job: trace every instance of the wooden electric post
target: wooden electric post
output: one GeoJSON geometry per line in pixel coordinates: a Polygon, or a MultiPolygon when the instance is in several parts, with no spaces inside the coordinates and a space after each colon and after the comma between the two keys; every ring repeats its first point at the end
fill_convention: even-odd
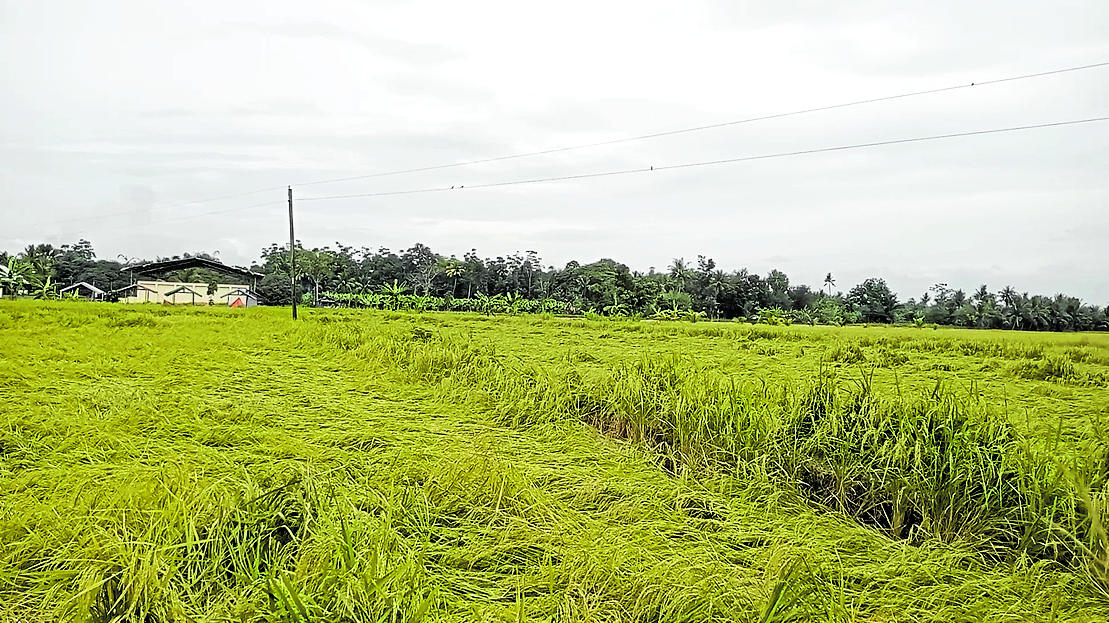
{"type": "Polygon", "coordinates": [[[295,262],[295,242],[293,212],[293,192],[290,185],[288,191],[289,228],[290,244],[289,252],[290,266],[290,277],[292,308],[292,316],[295,321],[297,318],[297,302],[295,262]]]}

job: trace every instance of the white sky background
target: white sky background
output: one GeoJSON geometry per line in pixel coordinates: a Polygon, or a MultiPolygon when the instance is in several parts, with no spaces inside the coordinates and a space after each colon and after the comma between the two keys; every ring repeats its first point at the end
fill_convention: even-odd
{"type": "MultiPolygon", "coordinates": [[[[1109,61],[1109,1],[868,2],[437,1],[0,0],[0,248],[13,252],[32,242],[71,243],[84,236],[106,258],[218,251],[224,262],[249,265],[269,243],[288,241],[283,185],[530,152],[1074,66],[1109,61]],[[176,207],[167,206],[262,188],[270,192],[176,207]],[[272,199],[273,206],[234,210],[272,199]]],[[[1048,294],[1063,291],[1096,304],[1109,304],[1109,121],[1094,124],[577,181],[409,195],[297,203],[297,236],[307,247],[343,244],[400,250],[421,241],[445,256],[475,248],[484,258],[535,249],[549,265],[611,257],[637,270],[664,269],[675,257],[712,256],[723,269],[784,270],[794,282],[818,286],[830,270],[843,291],[869,276],[884,277],[904,300],[941,281],[970,290],[982,284],[1048,294]]],[[[604,147],[421,173],[295,188],[298,198],[484,183],[710,160],[1109,115],[1108,67],[604,147]]]]}

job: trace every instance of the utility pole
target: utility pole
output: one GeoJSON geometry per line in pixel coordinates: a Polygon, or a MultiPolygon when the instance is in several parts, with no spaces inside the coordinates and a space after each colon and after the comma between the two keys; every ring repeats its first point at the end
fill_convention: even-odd
{"type": "Polygon", "coordinates": [[[288,191],[289,230],[290,242],[289,250],[290,268],[290,277],[292,308],[292,316],[295,321],[297,317],[296,283],[297,283],[295,268],[295,242],[293,212],[293,191],[290,185],[288,191]]]}

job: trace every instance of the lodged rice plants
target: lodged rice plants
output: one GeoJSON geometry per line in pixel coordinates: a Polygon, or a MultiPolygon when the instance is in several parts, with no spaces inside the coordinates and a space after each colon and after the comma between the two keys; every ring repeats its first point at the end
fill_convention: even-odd
{"type": "MultiPolygon", "coordinates": [[[[1071,468],[1065,477],[1048,475],[1061,469],[1051,455],[1035,451],[1004,415],[974,396],[960,396],[941,382],[916,396],[882,397],[873,392],[873,378],[864,373],[851,384],[824,368],[810,384],[769,386],[710,371],[680,357],[640,358],[587,379],[572,367],[540,367],[521,361],[506,361],[493,350],[479,351],[468,343],[386,340],[369,347],[414,372],[421,381],[434,381],[463,397],[477,396],[515,426],[568,419],[588,423],[610,436],[635,441],[653,450],[666,470],[756,472],[823,507],[842,512],[897,539],[919,544],[931,541],[967,545],[995,560],[1027,556],[1094,570],[1097,579],[1102,544],[1078,545],[1080,534],[1101,529],[1088,510],[1101,508],[1084,482],[1102,482],[1097,464],[1071,468]],[[1049,509],[1038,501],[1053,499],[1049,509]]],[[[832,352],[859,352],[859,345],[836,345],[832,352]]]]}
{"type": "MultiPolygon", "coordinates": [[[[1104,387],[1015,376],[1008,369],[1020,352],[973,348],[913,349],[913,330],[867,332],[860,328],[751,327],[309,309],[295,325],[276,310],[174,309],[16,302],[0,304],[0,621],[166,621],[852,621],[1105,620],[1109,613],[1106,585],[1104,387]],[[896,366],[877,365],[881,352],[912,353],[896,366]],[[865,357],[831,358],[827,352],[845,343],[865,357]]],[[[1101,342],[1093,335],[1076,365],[1083,373],[1099,373],[1101,342]]],[[[929,331],[926,339],[972,344],[995,337],[929,331]]],[[[1068,352],[1073,340],[1051,343],[1035,336],[1045,356],[1068,352]]]]}

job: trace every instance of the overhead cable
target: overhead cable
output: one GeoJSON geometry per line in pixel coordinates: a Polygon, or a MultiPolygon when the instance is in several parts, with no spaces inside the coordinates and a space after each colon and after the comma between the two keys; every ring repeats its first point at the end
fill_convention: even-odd
{"type": "MultiPolygon", "coordinates": [[[[473,160],[354,176],[304,182],[293,186],[300,187],[390,176],[460,167],[545,155],[695,132],[812,113],[963,89],[1073,72],[1109,66],[1109,61],[983,81],[867,99],[706,125],[685,128],[579,145],[473,160]]],[[[49,224],[90,220],[113,216],[119,216],[146,212],[152,210],[164,210],[273,191],[287,188],[283,185],[143,209],[56,220],[49,224]]]]}
{"type": "Polygon", "coordinates": [[[1108,66],[1109,62],[1097,63],[980,82],[964,84],[824,106],[706,125],[578,145],[468,161],[384,172],[294,184],[299,187],[389,176],[467,166],[564,152],[695,132],[837,109],[976,87],[1108,66]]]}
{"type": "Polygon", "coordinates": [[[499,182],[473,184],[454,187],[437,187],[405,190],[299,198],[298,201],[317,201],[401,195],[497,187],[574,180],[689,168],[804,155],[928,141],[994,134],[1107,121],[1109,117],[1092,118],[956,133],[880,141],[822,148],[686,163],[570,175],[499,182]]]}

